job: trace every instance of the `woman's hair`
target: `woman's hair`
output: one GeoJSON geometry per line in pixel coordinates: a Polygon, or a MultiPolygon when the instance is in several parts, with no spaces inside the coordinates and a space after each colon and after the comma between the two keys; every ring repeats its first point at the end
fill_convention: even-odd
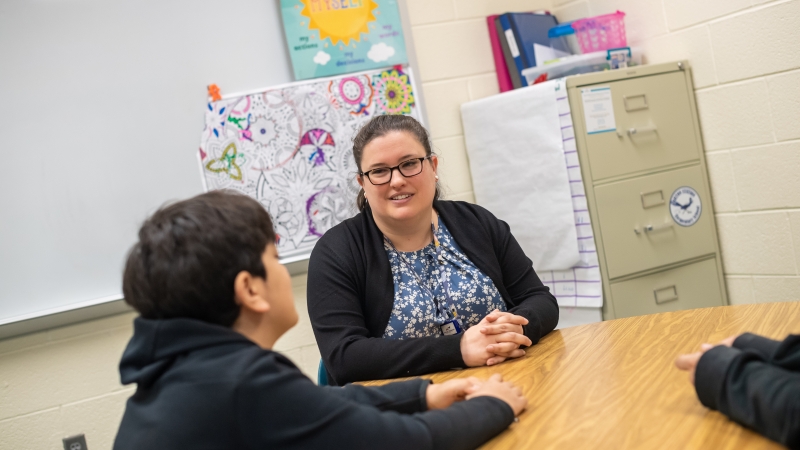
{"type": "MultiPolygon", "coordinates": [[[[353,140],[353,155],[359,172],[361,172],[361,164],[364,148],[372,141],[377,138],[382,137],[392,132],[398,131],[410,133],[424,148],[426,156],[430,156],[432,153],[429,134],[422,124],[412,117],[405,115],[376,115],[361,128],[353,140]]],[[[359,192],[356,201],[357,206],[359,210],[363,210],[367,203],[363,187],[359,192]]],[[[434,197],[434,201],[440,198],[440,188],[437,181],[434,197]]]]}
{"type": "Polygon", "coordinates": [[[233,191],[212,191],[177,203],[163,206],[145,221],[138,233],[138,241],[129,252],[123,275],[123,290],[125,301],[147,319],[192,318],[228,327],[233,326],[241,310],[234,297],[234,281],[239,272],[246,271],[254,276],[266,279],[267,273],[261,258],[268,244],[277,242],[270,215],[256,200],[233,191]]]}

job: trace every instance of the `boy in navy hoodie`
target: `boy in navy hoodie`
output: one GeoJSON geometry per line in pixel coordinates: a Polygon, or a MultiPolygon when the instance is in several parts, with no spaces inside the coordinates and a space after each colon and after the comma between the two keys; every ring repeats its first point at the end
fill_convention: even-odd
{"type": "Polygon", "coordinates": [[[118,450],[151,448],[166,449],[234,448],[239,449],[369,449],[473,449],[507,428],[527,404],[520,391],[496,374],[488,380],[458,379],[435,385],[420,379],[372,387],[349,385],[342,387],[317,387],[291,361],[270,349],[279,337],[297,323],[289,273],[279,262],[273,228],[268,214],[258,202],[238,193],[215,191],[161,208],[143,223],[138,241],[129,252],[122,283],[125,300],[141,314],[134,322],[134,334],[119,364],[123,384],[138,383],[136,393],[130,398],[113,447],[118,450]]]}
{"type": "Polygon", "coordinates": [[[688,371],[700,401],[706,407],[720,411],[731,419],[764,435],[792,449],[800,449],[800,335],[790,335],[781,342],[754,334],[745,333],[725,339],[716,345],[702,344],[700,351],[679,356],[675,363],[679,369],[688,371]]]}

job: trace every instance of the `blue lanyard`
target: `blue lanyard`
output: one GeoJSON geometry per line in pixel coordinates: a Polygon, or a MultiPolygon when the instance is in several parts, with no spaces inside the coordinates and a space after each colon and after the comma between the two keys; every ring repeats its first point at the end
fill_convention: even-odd
{"type": "Polygon", "coordinates": [[[444,314],[433,292],[428,288],[414,268],[396,248],[388,238],[384,236],[385,241],[389,244],[399,257],[401,261],[414,276],[419,286],[428,293],[433,300],[440,315],[444,315],[446,319],[453,319],[457,318],[457,311],[455,304],[450,295],[449,282],[445,269],[443,266],[445,261],[441,245],[436,235],[434,224],[431,222],[431,228],[437,260],[440,265],[440,284],[443,289],[445,297],[444,314]]]}

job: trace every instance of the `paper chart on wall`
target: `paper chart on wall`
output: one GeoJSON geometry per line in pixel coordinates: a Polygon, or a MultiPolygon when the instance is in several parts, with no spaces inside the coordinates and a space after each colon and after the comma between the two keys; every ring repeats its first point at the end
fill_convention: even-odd
{"type": "Polygon", "coordinates": [[[563,78],[556,81],[555,89],[561,127],[564,155],[569,177],[581,261],[571,269],[565,270],[537,272],[543,283],[549,287],[557,299],[559,306],[565,307],[603,307],[602,282],[591,222],[588,210],[581,170],[579,162],[566,86],[563,78]]]}
{"type": "Polygon", "coordinates": [[[356,213],[355,199],[359,189],[355,176],[357,170],[352,154],[352,139],[360,127],[375,114],[407,114],[420,120],[411,70],[397,68],[380,70],[285,85],[248,94],[227,97],[208,104],[199,152],[202,179],[206,190],[235,189],[259,201],[271,215],[279,238],[278,248],[283,263],[307,258],[318,239],[330,228],[356,213]]]}

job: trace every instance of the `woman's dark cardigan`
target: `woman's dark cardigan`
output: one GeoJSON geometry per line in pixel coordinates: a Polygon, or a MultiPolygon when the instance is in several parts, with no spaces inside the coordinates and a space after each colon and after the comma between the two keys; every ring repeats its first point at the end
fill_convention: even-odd
{"type": "MultiPolygon", "coordinates": [[[[318,241],[310,257],[307,290],[308,309],[315,337],[329,375],[329,382],[340,384],[357,381],[411,376],[464,367],[460,349],[462,335],[395,340],[382,338],[393,308],[394,290],[391,268],[383,244],[383,237],[368,206],[364,211],[332,228],[318,241]]],[[[556,327],[559,313],[556,300],[536,274],[531,263],[511,233],[508,225],[480,206],[460,201],[434,201],[434,207],[457,243],[469,259],[494,282],[509,310],[528,319],[524,331],[534,344],[556,327]]]]}

